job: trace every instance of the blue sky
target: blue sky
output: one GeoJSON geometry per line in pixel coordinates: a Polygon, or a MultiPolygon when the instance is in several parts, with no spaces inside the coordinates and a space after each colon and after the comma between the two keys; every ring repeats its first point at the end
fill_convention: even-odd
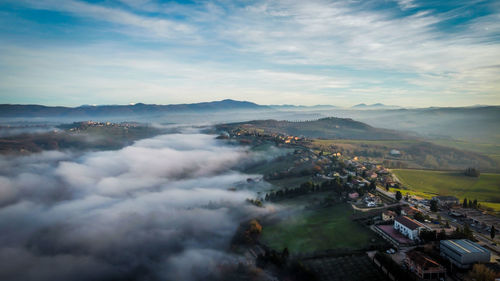
{"type": "Polygon", "coordinates": [[[82,104],[185,103],[226,99],[248,100],[262,104],[328,104],[346,106],[362,103],[381,103],[406,106],[456,106],[482,104],[500,104],[500,1],[416,1],[412,0],[346,1],[209,1],[104,0],[98,1],[68,0],[1,0],[0,8],[0,103],[12,103],[78,106],[82,104]]]}

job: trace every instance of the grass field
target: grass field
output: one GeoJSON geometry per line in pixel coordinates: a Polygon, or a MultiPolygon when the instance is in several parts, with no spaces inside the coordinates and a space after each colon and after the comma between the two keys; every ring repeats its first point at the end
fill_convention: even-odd
{"type": "MultiPolygon", "coordinates": [[[[427,198],[437,195],[452,195],[461,199],[465,198],[473,200],[476,199],[480,202],[500,203],[500,174],[489,174],[487,173],[481,174],[479,178],[468,177],[458,172],[433,171],[415,170],[402,170],[396,169],[392,171],[399,179],[408,190],[405,189],[399,190],[404,194],[408,193],[427,198]]],[[[500,204],[488,204],[496,210],[500,210],[500,204]]]]}
{"type": "Polygon", "coordinates": [[[346,204],[340,204],[332,207],[316,210],[303,211],[298,215],[290,217],[274,225],[264,225],[262,237],[262,241],[271,247],[277,250],[281,250],[286,246],[292,253],[341,248],[360,249],[368,245],[371,239],[377,237],[374,233],[355,222],[350,219],[350,215],[354,212],[350,206],[346,204]]]}

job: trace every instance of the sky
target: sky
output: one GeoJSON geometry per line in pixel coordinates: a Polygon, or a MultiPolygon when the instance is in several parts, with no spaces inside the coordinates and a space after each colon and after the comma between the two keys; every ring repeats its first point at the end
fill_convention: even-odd
{"type": "Polygon", "coordinates": [[[405,106],[464,106],[481,104],[500,105],[500,1],[442,1],[390,0],[368,1],[187,1],[182,2],[150,0],[0,0],[0,103],[59,105],[151,103],[162,104],[200,102],[226,99],[245,100],[263,104],[329,105],[348,106],[360,103],[378,103],[405,106]]]}

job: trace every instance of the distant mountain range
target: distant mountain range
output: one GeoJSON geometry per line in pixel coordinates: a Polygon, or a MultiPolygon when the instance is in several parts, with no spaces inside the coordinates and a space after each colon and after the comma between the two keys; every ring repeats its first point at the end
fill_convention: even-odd
{"type": "Polygon", "coordinates": [[[364,103],[360,103],[362,104],[358,104],[351,107],[354,109],[399,109],[402,107],[391,105],[386,105],[381,103],[377,103],[369,105],[364,103]]]}
{"type": "Polygon", "coordinates": [[[335,109],[340,108],[340,107],[332,105],[315,105],[311,106],[297,105],[289,105],[283,104],[285,105],[269,105],[270,108],[272,108],[280,110],[318,110],[335,109]]]}
{"type": "Polygon", "coordinates": [[[271,109],[270,107],[256,104],[251,102],[226,99],[227,100],[187,104],[177,104],[165,105],[147,104],[139,103],[131,105],[97,105],[99,106],[86,105],[75,107],[49,106],[35,105],[22,105],[0,104],[0,117],[90,117],[113,116],[127,116],[150,115],[156,115],[165,113],[190,112],[240,110],[258,110],[271,109]]]}

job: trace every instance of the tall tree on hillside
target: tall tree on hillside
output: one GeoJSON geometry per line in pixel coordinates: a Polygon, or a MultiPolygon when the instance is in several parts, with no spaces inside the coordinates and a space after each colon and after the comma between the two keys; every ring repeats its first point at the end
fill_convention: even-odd
{"type": "Polygon", "coordinates": [[[473,208],[473,204],[472,200],[468,200],[468,206],[469,208],[473,208]]]}
{"type": "Polygon", "coordinates": [[[397,191],[395,195],[396,200],[399,201],[402,199],[402,195],[400,191],[397,191]]]}
{"type": "Polygon", "coordinates": [[[496,231],[494,226],[492,225],[491,229],[490,230],[490,235],[491,239],[495,239],[494,238],[496,234],[496,231]]]}
{"type": "Polygon", "coordinates": [[[474,199],[473,204],[473,208],[477,209],[478,207],[478,203],[477,199],[474,199]]]}
{"type": "Polygon", "coordinates": [[[431,200],[430,203],[430,210],[433,212],[437,212],[438,210],[438,204],[436,200],[431,200]]]}
{"type": "Polygon", "coordinates": [[[464,198],[463,203],[463,208],[467,208],[467,198],[464,198]]]}
{"type": "Polygon", "coordinates": [[[371,181],[370,184],[369,189],[372,191],[376,190],[376,185],[375,181],[371,181]]]}

